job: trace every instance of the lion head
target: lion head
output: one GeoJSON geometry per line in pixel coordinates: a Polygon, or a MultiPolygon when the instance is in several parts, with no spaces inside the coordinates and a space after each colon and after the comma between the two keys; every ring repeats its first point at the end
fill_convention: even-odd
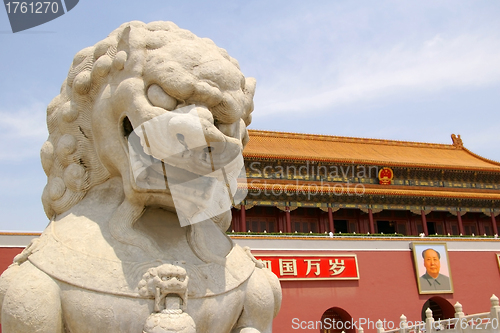
{"type": "MultiPolygon", "coordinates": [[[[208,163],[207,154],[217,149],[222,163],[228,162],[241,150],[248,140],[246,129],[251,120],[255,79],[244,77],[237,62],[209,39],[200,38],[170,22],[130,22],[122,25],[102,41],[77,53],[59,95],[52,100],[47,109],[48,140],[43,144],[41,151],[42,166],[48,178],[42,197],[45,212],[49,219],[68,210],[82,200],[89,190],[113,177],[120,177],[127,200],[137,207],[158,206],[173,209],[175,205],[169,187],[141,186],[137,180],[155,182],[153,175],[137,175],[142,164],[131,165],[131,153],[143,159],[149,154],[158,163],[152,162],[152,169],[168,168],[173,178],[203,174],[199,167],[208,163]],[[177,146],[186,148],[178,153],[159,157],[150,152],[130,152],[130,135],[142,136],[145,124],[153,124],[151,135],[161,137],[163,129],[171,134],[171,141],[164,150],[177,146]],[[196,127],[206,140],[208,148],[192,147],[193,121],[198,118],[196,127]],[[177,112],[189,106],[188,112],[177,112]]],[[[144,148],[144,134],[140,139],[144,148]]],[[[162,150],[160,141],[157,151],[162,150]]]]}

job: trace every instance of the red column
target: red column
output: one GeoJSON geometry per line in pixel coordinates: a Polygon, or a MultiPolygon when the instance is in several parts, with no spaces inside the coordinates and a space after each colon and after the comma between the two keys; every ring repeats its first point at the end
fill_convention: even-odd
{"type": "Polygon", "coordinates": [[[464,235],[464,230],[463,226],[462,219],[460,211],[457,211],[457,216],[459,229],[459,233],[462,235],[464,235]]]}
{"type": "Polygon", "coordinates": [[[370,233],[373,234],[375,233],[374,221],[373,216],[372,209],[368,209],[369,217],[369,221],[370,233]]]}
{"type": "MultiPolygon", "coordinates": [[[[364,224],[362,227],[361,216],[361,211],[359,210],[357,210],[356,215],[356,219],[357,231],[355,232],[362,233],[364,226],[364,224]]],[[[354,231],[349,231],[352,232],[354,231]]]]}
{"type": "Polygon", "coordinates": [[[321,211],[322,212],[318,207],[317,212],[317,219],[318,229],[319,233],[323,233],[325,231],[324,228],[324,223],[322,223],[323,220],[322,217],[321,211]]]}
{"type": "Polygon", "coordinates": [[[330,232],[335,233],[333,217],[332,207],[328,207],[328,219],[330,232]]]}
{"type": "Polygon", "coordinates": [[[414,221],[412,213],[407,211],[407,220],[409,228],[409,235],[416,235],[417,233],[415,231],[414,221]]]}
{"type": "Polygon", "coordinates": [[[231,230],[235,232],[239,232],[240,230],[240,218],[241,212],[240,214],[238,209],[231,209],[231,230]],[[237,214],[236,214],[237,212],[239,213],[237,214]]]}
{"type": "Polygon", "coordinates": [[[451,230],[448,230],[448,228],[446,218],[446,213],[444,212],[442,213],[443,221],[443,229],[444,235],[448,235],[446,234],[449,233],[451,234],[451,230]]]}
{"type": "Polygon", "coordinates": [[[285,232],[286,232],[285,228],[284,215],[284,211],[282,215],[281,210],[278,214],[278,231],[285,232]]]}
{"type": "Polygon", "coordinates": [[[240,219],[240,225],[242,233],[247,231],[246,224],[246,218],[245,205],[241,204],[240,219]]]}
{"type": "Polygon", "coordinates": [[[479,219],[479,215],[478,213],[474,213],[476,225],[477,234],[475,235],[479,235],[483,234],[481,232],[481,228],[479,219]]]}
{"type": "Polygon", "coordinates": [[[494,235],[498,235],[498,230],[497,226],[496,219],[493,212],[491,212],[491,220],[492,224],[493,232],[494,235]]]}
{"type": "Polygon", "coordinates": [[[421,210],[421,216],[423,227],[423,231],[426,236],[428,236],[428,230],[426,216],[424,210],[421,210]]]}
{"type": "Polygon", "coordinates": [[[284,232],[292,233],[291,222],[290,209],[287,205],[285,208],[286,226],[286,231],[284,232]]]}

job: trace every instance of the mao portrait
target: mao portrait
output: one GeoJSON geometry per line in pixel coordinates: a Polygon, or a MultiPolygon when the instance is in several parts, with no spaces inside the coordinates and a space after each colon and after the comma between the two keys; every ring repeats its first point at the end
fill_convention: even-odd
{"type": "Polygon", "coordinates": [[[453,293],[453,289],[449,262],[446,245],[445,243],[413,243],[413,250],[417,282],[420,294],[449,293],[453,293]]]}

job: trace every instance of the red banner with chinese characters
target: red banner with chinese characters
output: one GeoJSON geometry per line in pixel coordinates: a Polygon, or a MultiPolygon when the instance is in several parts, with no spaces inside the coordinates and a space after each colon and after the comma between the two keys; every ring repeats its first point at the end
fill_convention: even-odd
{"type": "Polygon", "coordinates": [[[263,262],[265,266],[271,270],[280,280],[359,280],[359,273],[356,254],[336,255],[293,255],[255,254],[255,257],[263,262]]]}

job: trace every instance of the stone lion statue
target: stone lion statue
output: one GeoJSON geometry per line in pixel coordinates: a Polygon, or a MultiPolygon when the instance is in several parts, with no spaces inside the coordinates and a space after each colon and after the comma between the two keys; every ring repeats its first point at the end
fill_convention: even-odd
{"type": "Polygon", "coordinates": [[[59,95],[47,107],[48,139],[41,148],[42,167],[49,178],[41,199],[50,223],[42,235],[26,248],[0,278],[1,323],[3,332],[72,332],[134,332],[141,333],[183,332],[232,333],[271,332],[273,319],[280,308],[281,291],[278,279],[246,250],[233,243],[225,233],[231,222],[230,207],[238,197],[237,182],[242,170],[241,152],[248,140],[247,127],[251,120],[255,79],[243,77],[236,60],[208,39],[200,38],[170,22],[131,22],[122,25],[102,41],[77,53],[59,95]]]}

